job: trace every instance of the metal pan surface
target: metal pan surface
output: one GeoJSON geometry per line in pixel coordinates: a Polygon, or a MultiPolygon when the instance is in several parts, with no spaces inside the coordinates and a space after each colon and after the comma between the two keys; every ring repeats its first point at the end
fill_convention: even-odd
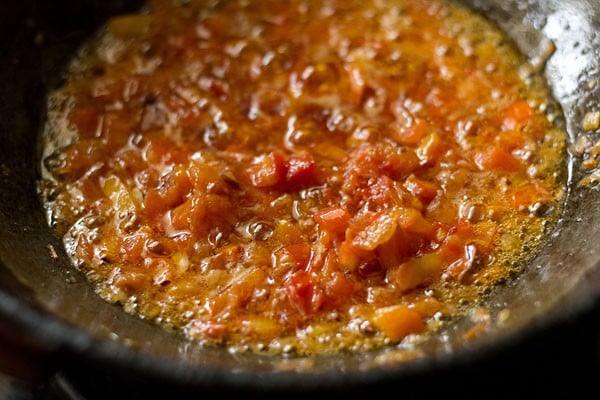
{"type": "Polygon", "coordinates": [[[110,15],[138,9],[140,1],[61,0],[47,1],[24,0],[0,4],[0,53],[3,61],[0,66],[0,210],[0,319],[6,327],[0,339],[44,362],[50,370],[60,371],[81,381],[93,375],[82,387],[101,396],[131,390],[140,393],[225,393],[250,395],[339,392],[358,394],[398,388],[419,390],[423,393],[449,391],[456,385],[486,383],[510,391],[504,379],[515,379],[529,368],[541,368],[548,381],[533,383],[561,387],[554,379],[569,369],[561,357],[580,355],[582,373],[599,373],[600,233],[600,172],[583,168],[582,162],[595,154],[574,150],[583,139],[592,144],[600,141],[600,130],[584,130],[582,122],[586,113],[600,111],[600,3],[596,0],[495,1],[473,0],[462,1],[499,25],[531,60],[544,60],[541,66],[560,109],[555,110],[564,121],[571,144],[566,168],[570,181],[563,216],[537,256],[516,281],[509,283],[488,303],[493,316],[509,305],[513,316],[508,324],[497,324],[486,336],[467,346],[460,338],[467,327],[459,323],[447,328],[442,337],[426,344],[427,357],[406,361],[389,350],[371,353],[294,359],[234,355],[214,349],[200,348],[145,321],[136,318],[98,298],[84,278],[70,269],[59,238],[48,228],[35,185],[39,176],[38,139],[44,116],[45,94],[60,84],[62,71],[75,51],[110,15]],[[546,54],[550,42],[555,51],[546,54]]]}

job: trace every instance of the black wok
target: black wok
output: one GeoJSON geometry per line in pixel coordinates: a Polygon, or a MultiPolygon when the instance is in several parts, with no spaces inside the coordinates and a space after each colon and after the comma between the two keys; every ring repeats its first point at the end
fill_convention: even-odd
{"type": "MultiPolygon", "coordinates": [[[[0,343],[18,359],[46,372],[45,377],[57,373],[87,397],[107,398],[126,393],[128,398],[141,398],[164,392],[190,395],[235,394],[250,396],[335,393],[373,395],[393,390],[398,395],[414,389],[423,394],[439,393],[468,395],[476,386],[490,389],[480,395],[516,393],[518,386],[551,394],[563,389],[573,394],[600,373],[600,184],[579,185],[580,180],[591,175],[580,164],[590,155],[570,152],[564,167],[569,186],[563,217],[538,254],[514,282],[507,282],[488,302],[494,322],[502,309],[510,308],[510,317],[503,323],[497,323],[479,340],[465,344],[460,337],[471,326],[460,321],[423,346],[424,356],[409,360],[399,350],[385,350],[372,353],[296,359],[233,355],[220,350],[201,348],[146,321],[140,320],[98,298],[83,277],[70,268],[59,238],[48,228],[35,186],[40,173],[38,138],[44,117],[45,93],[61,84],[61,73],[78,46],[112,14],[136,10],[141,2],[120,0],[19,0],[0,4],[0,82],[0,283],[0,343]]],[[[572,145],[585,136],[594,144],[600,137],[600,130],[586,131],[581,126],[585,113],[600,110],[600,2],[596,0],[495,1],[471,0],[463,1],[496,22],[544,72],[558,104],[554,113],[565,125],[572,145]]],[[[22,372],[11,358],[12,371],[22,372]]]]}

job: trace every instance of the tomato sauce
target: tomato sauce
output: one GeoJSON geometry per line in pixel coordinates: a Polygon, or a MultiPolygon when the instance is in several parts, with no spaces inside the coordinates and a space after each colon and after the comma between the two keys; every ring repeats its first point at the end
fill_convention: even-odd
{"type": "Polygon", "coordinates": [[[464,8],[444,1],[325,0],[176,2],[150,1],[140,14],[114,17],[72,63],[64,86],[50,95],[45,144],[43,196],[50,223],[63,236],[66,251],[104,299],[202,344],[226,346],[232,351],[307,354],[365,350],[402,344],[414,337],[431,334],[483,303],[496,286],[515,276],[559,217],[563,192],[562,171],[565,134],[544,114],[551,100],[540,76],[521,74],[527,63],[497,28],[464,8]]]}

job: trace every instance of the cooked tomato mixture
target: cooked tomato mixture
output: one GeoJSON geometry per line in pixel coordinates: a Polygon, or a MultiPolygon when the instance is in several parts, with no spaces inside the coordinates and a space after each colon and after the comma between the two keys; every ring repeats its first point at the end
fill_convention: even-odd
{"type": "Polygon", "coordinates": [[[49,96],[49,116],[45,137],[43,196],[50,224],[64,237],[65,249],[103,298],[202,344],[267,354],[318,354],[406,345],[430,336],[484,302],[499,284],[514,278],[559,217],[563,194],[562,171],[565,134],[545,115],[551,100],[541,78],[525,71],[528,64],[494,26],[462,7],[439,0],[315,0],[161,1],[150,1],[139,14],[114,17],[72,63],[64,85],[49,96]]]}

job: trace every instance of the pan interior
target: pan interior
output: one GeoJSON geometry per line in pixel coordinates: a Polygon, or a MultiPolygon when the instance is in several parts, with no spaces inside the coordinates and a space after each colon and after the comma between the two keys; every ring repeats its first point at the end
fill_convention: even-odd
{"type": "Polygon", "coordinates": [[[215,377],[223,382],[233,374],[240,383],[251,384],[258,374],[282,376],[278,383],[260,381],[260,385],[283,385],[292,382],[294,375],[319,376],[317,382],[341,382],[340,370],[356,375],[365,370],[408,373],[432,366],[477,349],[484,350],[509,344],[524,332],[533,333],[594,304],[600,290],[598,267],[600,251],[593,239],[600,234],[600,195],[595,185],[600,181],[597,171],[584,162],[597,155],[598,129],[584,129],[583,121],[600,100],[598,61],[600,57],[597,38],[599,15],[593,1],[550,1],[537,4],[512,1],[484,2],[474,0],[465,2],[499,24],[531,60],[539,60],[558,103],[557,116],[563,117],[571,145],[568,163],[569,190],[562,218],[540,253],[517,281],[507,284],[489,303],[492,321],[503,321],[504,310],[510,303],[510,319],[495,325],[484,338],[465,349],[461,336],[471,327],[468,323],[452,325],[441,340],[432,340],[424,348],[432,359],[406,364],[405,354],[393,349],[367,354],[320,358],[266,359],[249,355],[233,355],[198,347],[151,324],[140,320],[99,299],[83,278],[65,266],[69,263],[60,241],[47,226],[36,192],[38,156],[40,149],[35,147],[40,130],[45,93],[59,85],[65,63],[85,38],[101,24],[104,18],[124,10],[121,2],[59,2],[62,14],[49,6],[26,0],[19,5],[5,5],[6,29],[21,23],[29,28],[19,31],[14,41],[4,41],[1,49],[11,55],[12,63],[4,64],[0,72],[6,83],[2,89],[0,148],[4,149],[0,163],[0,274],[0,311],[52,345],[104,363],[148,370],[176,381],[207,382],[215,377]],[[94,18],[83,12],[86,6],[94,10],[94,18]],[[15,75],[24,79],[6,79],[15,75]]]}

